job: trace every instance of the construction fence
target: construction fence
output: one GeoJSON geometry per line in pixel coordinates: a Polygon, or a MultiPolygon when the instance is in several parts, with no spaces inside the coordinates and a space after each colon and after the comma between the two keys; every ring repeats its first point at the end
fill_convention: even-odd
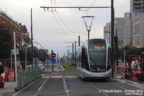
{"type": "Polygon", "coordinates": [[[18,74],[18,84],[16,89],[18,90],[22,88],[34,80],[39,77],[41,73],[41,69],[39,68],[33,68],[35,69],[30,69],[23,71],[25,70],[21,70],[18,74]]]}

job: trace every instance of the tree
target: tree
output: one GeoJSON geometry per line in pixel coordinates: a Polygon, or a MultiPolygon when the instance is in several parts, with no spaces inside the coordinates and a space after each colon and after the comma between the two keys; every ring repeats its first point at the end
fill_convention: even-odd
{"type": "Polygon", "coordinates": [[[23,43],[23,45],[24,47],[30,45],[31,44],[31,40],[30,39],[29,34],[25,25],[23,25],[20,23],[18,24],[20,25],[22,32],[22,37],[24,45],[23,43]]]}
{"type": "Polygon", "coordinates": [[[37,51],[38,57],[40,60],[40,61],[44,62],[45,60],[49,59],[49,55],[47,53],[44,49],[40,49],[37,51]]]}
{"type": "Polygon", "coordinates": [[[12,36],[10,33],[10,29],[8,27],[0,25],[0,59],[5,59],[10,57],[10,55],[13,43],[12,36]]]}

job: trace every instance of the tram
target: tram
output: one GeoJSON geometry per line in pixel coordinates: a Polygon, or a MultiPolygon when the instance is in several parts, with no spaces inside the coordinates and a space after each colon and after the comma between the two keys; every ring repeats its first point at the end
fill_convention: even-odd
{"type": "Polygon", "coordinates": [[[89,41],[85,42],[82,46],[78,48],[77,55],[77,68],[79,71],[79,77],[82,79],[92,78],[97,79],[108,79],[112,76],[111,59],[111,47],[110,43],[106,40],[102,39],[90,39],[89,41]]]}

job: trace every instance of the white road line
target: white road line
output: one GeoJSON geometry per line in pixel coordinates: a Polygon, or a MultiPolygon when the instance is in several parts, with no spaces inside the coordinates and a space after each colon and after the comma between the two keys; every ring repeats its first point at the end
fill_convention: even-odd
{"type": "Polygon", "coordinates": [[[40,91],[48,80],[50,78],[46,79],[43,83],[39,88],[35,95],[33,96],[38,96],[38,95],[40,91]]]}
{"type": "Polygon", "coordinates": [[[50,75],[49,78],[45,80],[41,86],[40,86],[38,90],[34,96],[38,96],[40,92],[40,91],[44,86],[46,83],[51,77],[50,75]]]}
{"type": "Polygon", "coordinates": [[[26,89],[33,84],[40,79],[40,78],[36,80],[25,87],[19,91],[12,95],[12,96],[16,96],[24,90],[26,89]]]}
{"type": "Polygon", "coordinates": [[[63,78],[61,79],[63,79],[64,91],[66,96],[70,96],[69,93],[69,91],[66,84],[65,77],[64,75],[63,78]]]}

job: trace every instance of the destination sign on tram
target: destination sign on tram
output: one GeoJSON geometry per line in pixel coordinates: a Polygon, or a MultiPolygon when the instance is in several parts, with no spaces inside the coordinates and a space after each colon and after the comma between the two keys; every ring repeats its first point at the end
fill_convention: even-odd
{"type": "Polygon", "coordinates": [[[94,46],[94,49],[103,49],[104,51],[105,47],[106,46],[94,46]]]}

